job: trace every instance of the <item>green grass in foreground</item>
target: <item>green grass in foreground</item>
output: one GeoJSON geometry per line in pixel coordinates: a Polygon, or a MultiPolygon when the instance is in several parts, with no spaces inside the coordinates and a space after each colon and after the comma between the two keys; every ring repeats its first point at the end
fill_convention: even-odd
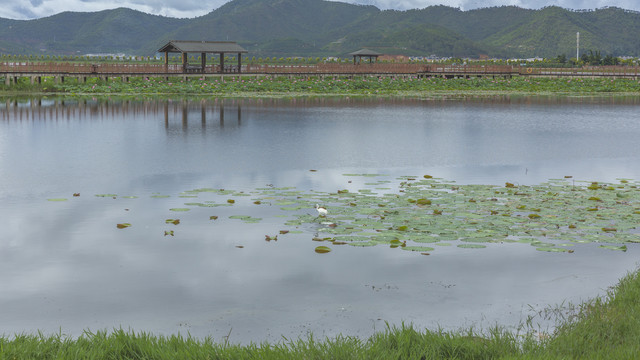
{"type": "Polygon", "coordinates": [[[211,77],[185,81],[181,78],[171,78],[167,80],[160,78],[132,78],[130,82],[124,82],[117,78],[107,82],[97,79],[91,79],[86,83],[79,82],[72,78],[67,78],[63,84],[55,84],[51,78],[40,84],[30,85],[24,81],[11,87],[0,85],[0,89],[7,92],[14,91],[50,92],[74,94],[146,94],[153,95],[172,94],[195,95],[219,95],[239,94],[258,95],[262,94],[365,95],[396,95],[408,93],[436,93],[440,92],[485,93],[499,93],[510,92],[532,94],[546,93],[555,94],[606,94],[611,93],[640,94],[640,82],[635,80],[606,78],[598,79],[540,78],[515,77],[510,79],[475,78],[465,79],[421,78],[379,78],[372,77],[336,78],[304,77],[291,79],[284,77],[228,77],[223,79],[211,77]]]}
{"type": "Polygon", "coordinates": [[[16,335],[12,338],[0,337],[0,359],[7,359],[634,359],[640,352],[640,271],[627,276],[604,297],[581,305],[581,309],[573,321],[561,324],[552,336],[541,339],[533,334],[515,334],[496,328],[482,334],[469,330],[465,332],[420,331],[410,327],[390,328],[365,340],[349,336],[340,336],[332,339],[318,340],[312,337],[273,344],[266,343],[243,346],[214,342],[210,339],[201,340],[177,335],[168,337],[117,330],[110,332],[86,333],[75,340],[61,335],[16,335]]]}

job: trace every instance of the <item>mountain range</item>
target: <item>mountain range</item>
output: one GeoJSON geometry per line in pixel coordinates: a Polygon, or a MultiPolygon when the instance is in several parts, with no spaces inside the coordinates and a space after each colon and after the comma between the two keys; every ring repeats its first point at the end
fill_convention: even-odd
{"type": "Polygon", "coordinates": [[[418,56],[436,55],[443,57],[537,57],[576,56],[576,32],[580,33],[580,52],[592,50],[616,56],[640,56],[640,13],[613,7],[587,11],[575,11],[553,6],[535,10],[509,6],[485,8],[466,11],[446,6],[435,6],[407,11],[381,10],[375,7],[320,0],[232,0],[214,11],[197,18],[181,19],[152,15],[124,8],[94,12],[64,12],[49,17],[31,20],[0,19],[0,54],[25,55],[82,55],[90,53],[125,53],[131,55],[151,56],[169,40],[236,41],[249,51],[248,55],[257,57],[342,56],[365,47],[387,54],[418,56]]]}

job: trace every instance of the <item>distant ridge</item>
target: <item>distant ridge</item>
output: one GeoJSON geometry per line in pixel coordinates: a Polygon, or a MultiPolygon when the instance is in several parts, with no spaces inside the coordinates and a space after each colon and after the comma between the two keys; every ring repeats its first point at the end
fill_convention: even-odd
{"type": "Polygon", "coordinates": [[[535,10],[504,6],[463,11],[442,5],[407,11],[381,10],[371,5],[358,5],[322,0],[233,0],[206,15],[191,19],[181,19],[152,15],[125,8],[86,13],[66,12],[35,20],[20,20],[0,19],[0,53],[27,55],[81,55],[89,53],[122,53],[147,56],[154,55],[159,46],[174,38],[213,41],[228,40],[237,41],[254,57],[343,56],[364,46],[389,54],[477,57],[482,54],[492,57],[555,57],[559,55],[574,56],[576,32],[580,32],[582,53],[591,50],[616,56],[640,56],[640,12],[613,7],[587,11],[575,11],[553,6],[535,10]]]}

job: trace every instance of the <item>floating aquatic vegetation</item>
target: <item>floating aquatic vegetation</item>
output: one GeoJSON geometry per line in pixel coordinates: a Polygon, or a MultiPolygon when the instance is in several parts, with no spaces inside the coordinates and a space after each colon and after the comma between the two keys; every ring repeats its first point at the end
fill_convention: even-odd
{"type": "Polygon", "coordinates": [[[251,216],[245,215],[232,215],[228,217],[230,218],[228,219],[237,219],[241,220],[245,223],[257,223],[261,221],[263,219],[261,218],[255,218],[251,216]]]}
{"type": "Polygon", "coordinates": [[[51,198],[47,199],[47,201],[56,202],[61,202],[68,201],[68,199],[66,198],[51,198]]]}
{"type": "Polygon", "coordinates": [[[565,252],[572,253],[575,251],[569,249],[553,247],[538,247],[535,249],[539,251],[552,252],[565,252]]]}
{"type": "Polygon", "coordinates": [[[625,245],[621,246],[607,245],[601,245],[600,248],[602,248],[612,250],[617,250],[625,252],[627,251],[627,246],[625,245]]]}
{"type": "Polygon", "coordinates": [[[130,227],[132,225],[129,223],[119,223],[115,226],[119,229],[122,229],[130,227]]]}
{"type": "Polygon", "coordinates": [[[475,249],[486,248],[486,246],[485,245],[477,244],[460,244],[456,246],[460,248],[475,249]]]}
{"type": "Polygon", "coordinates": [[[436,249],[431,247],[413,246],[406,246],[401,248],[404,250],[411,251],[424,252],[428,252],[433,251],[436,249]]]}
{"type": "Polygon", "coordinates": [[[315,248],[315,252],[318,253],[322,254],[323,253],[327,253],[331,251],[331,248],[330,248],[326,246],[319,246],[315,248]]]}
{"type": "Polygon", "coordinates": [[[251,216],[245,215],[232,215],[228,217],[231,219],[238,219],[243,220],[251,218],[251,216]]]}
{"type": "Polygon", "coordinates": [[[166,222],[164,223],[171,224],[177,225],[180,224],[180,220],[178,219],[168,219],[164,221],[166,222]]]}
{"type": "MultiPolygon", "coordinates": [[[[235,206],[273,206],[269,216],[273,218],[284,217],[282,223],[291,229],[281,230],[280,234],[316,233],[313,240],[360,247],[380,245],[425,253],[443,246],[478,249],[487,247],[487,244],[518,243],[529,244],[538,251],[568,253],[581,250],[579,246],[567,248],[576,244],[601,243],[603,249],[626,251],[628,244],[640,243],[640,198],[639,183],[626,179],[615,184],[556,179],[532,186],[506,182],[502,185],[460,185],[424,174],[423,176],[402,176],[396,179],[397,189],[387,188],[384,194],[376,194],[370,186],[378,186],[382,181],[367,184],[361,189],[338,189],[333,192],[301,191],[291,187],[276,187],[272,185],[250,191],[202,188],[183,192],[179,196],[194,197],[204,193],[223,197],[217,201],[187,202],[183,208],[171,208],[170,211],[189,211],[191,207],[233,206],[237,201],[228,197],[251,196],[250,203],[235,206]],[[331,210],[326,219],[317,216],[314,204],[325,204],[331,210]]],[[[240,220],[244,223],[258,223],[263,219],[247,215],[232,215],[227,218],[240,220]]],[[[343,174],[350,177],[388,176],[379,174],[343,174]]],[[[171,196],[154,193],[153,198],[165,198],[171,196]]],[[[166,219],[166,223],[178,224],[178,219],[166,219]]],[[[116,197],[116,194],[101,194],[97,197],[116,197]]],[[[67,199],[46,199],[50,201],[64,201],[67,199]]],[[[219,219],[210,215],[209,220],[219,219]]]]}

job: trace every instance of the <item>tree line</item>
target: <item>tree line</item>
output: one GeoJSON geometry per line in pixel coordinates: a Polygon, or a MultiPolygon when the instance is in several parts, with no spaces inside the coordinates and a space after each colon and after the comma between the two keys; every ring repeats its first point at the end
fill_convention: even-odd
{"type": "Polygon", "coordinates": [[[563,54],[557,56],[555,60],[560,64],[570,64],[575,66],[584,65],[601,66],[616,65],[620,65],[624,64],[623,60],[618,57],[615,57],[609,54],[603,57],[602,56],[600,50],[594,51],[590,49],[588,53],[584,52],[579,59],[575,58],[567,59],[567,56],[563,54]]]}

